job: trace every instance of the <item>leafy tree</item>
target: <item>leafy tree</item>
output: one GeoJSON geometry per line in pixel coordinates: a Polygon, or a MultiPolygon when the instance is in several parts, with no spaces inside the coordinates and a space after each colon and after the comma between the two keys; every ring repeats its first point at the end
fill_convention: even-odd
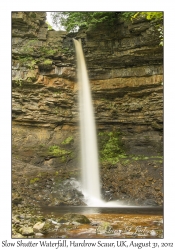
{"type": "Polygon", "coordinates": [[[121,18],[122,16],[122,19],[127,20],[131,20],[133,22],[135,19],[144,18],[148,20],[159,20],[159,21],[163,20],[163,12],[121,12],[120,15],[121,18]]]}
{"type": "Polygon", "coordinates": [[[132,18],[136,13],[137,12],[122,12],[121,11],[120,16],[123,20],[131,20],[132,18]]]}
{"type": "Polygon", "coordinates": [[[48,26],[48,30],[53,30],[52,26],[47,22],[49,21],[46,21],[46,23],[48,26]]]}
{"type": "Polygon", "coordinates": [[[157,30],[159,31],[160,45],[163,46],[163,12],[138,12],[131,18],[135,18],[136,15],[136,17],[138,16],[142,16],[146,18],[148,20],[153,20],[160,21],[158,25],[157,23],[157,30]]]}
{"type": "Polygon", "coordinates": [[[160,41],[161,39],[160,45],[163,45],[163,12],[52,12],[51,15],[53,23],[59,28],[64,27],[68,32],[72,32],[79,31],[77,30],[81,27],[89,28],[88,27],[97,25],[99,23],[104,23],[104,22],[110,25],[113,25],[118,17],[123,18],[121,19],[133,21],[142,17],[148,20],[153,20],[160,21],[160,22],[157,27],[158,30],[160,34],[160,41]]]}
{"type": "Polygon", "coordinates": [[[138,17],[144,17],[148,20],[154,20],[152,19],[159,20],[163,20],[163,12],[137,12],[131,17],[131,21],[132,20],[138,17]]]}
{"type": "Polygon", "coordinates": [[[117,12],[52,12],[51,15],[53,22],[59,28],[63,26],[68,32],[73,31],[71,32],[77,31],[79,27],[84,27],[88,28],[90,26],[95,25],[98,23],[106,22],[110,24],[111,24],[116,20],[117,12]]]}
{"type": "MultiPolygon", "coordinates": [[[[157,12],[136,12],[132,15],[130,16],[131,20],[131,21],[135,21],[133,20],[141,17],[147,18],[145,19],[149,20],[154,20],[159,22],[160,23],[156,24],[157,30],[159,31],[160,45],[163,46],[163,12],[159,12],[161,11],[157,12]]],[[[124,15],[126,15],[125,13],[124,15]]]]}

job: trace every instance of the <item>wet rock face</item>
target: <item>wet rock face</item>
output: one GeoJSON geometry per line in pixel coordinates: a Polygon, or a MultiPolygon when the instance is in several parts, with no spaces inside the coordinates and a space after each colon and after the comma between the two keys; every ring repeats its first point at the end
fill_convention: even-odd
{"type": "Polygon", "coordinates": [[[123,164],[119,163],[115,164],[115,166],[105,167],[101,168],[102,184],[102,191],[103,199],[107,201],[116,200],[125,202],[130,205],[161,206],[163,203],[163,187],[162,183],[163,173],[162,163],[149,159],[145,161],[145,160],[134,161],[130,160],[130,162],[126,163],[123,162],[123,164]]]}
{"type": "MultiPolygon", "coordinates": [[[[154,23],[142,20],[135,23],[118,21],[114,27],[99,26],[96,30],[81,30],[73,35],[63,31],[48,31],[45,21],[47,15],[43,12],[12,12],[12,116],[13,120],[12,133],[13,158],[33,165],[43,169],[51,169],[57,171],[64,169],[77,169],[79,158],[79,150],[78,106],[77,102],[78,88],[76,81],[76,58],[72,38],[81,39],[86,60],[91,87],[98,133],[116,131],[120,132],[120,139],[123,155],[131,157],[149,157],[140,163],[138,181],[149,176],[143,174],[144,169],[149,170],[155,164],[152,157],[161,157],[163,149],[163,69],[162,65],[163,59],[162,48],[159,44],[159,34],[154,23]]],[[[152,194],[147,199],[154,199],[156,194],[161,192],[162,183],[161,168],[161,162],[159,162],[156,181],[149,186],[141,181],[143,198],[147,192],[152,194]]],[[[122,196],[123,192],[115,183],[111,169],[111,161],[107,161],[104,166],[108,170],[108,177],[112,182],[113,193],[112,197],[122,196]]],[[[127,187],[125,191],[129,197],[137,198],[137,194],[133,191],[129,184],[123,183],[127,187]]],[[[109,186],[106,177],[102,176],[102,185],[105,191],[109,191],[109,186]]],[[[129,179],[132,172],[132,165],[129,160],[128,166],[125,170],[129,179]]],[[[98,136],[99,147],[106,136],[98,136]]],[[[117,169],[117,160],[112,166],[117,169]]],[[[104,162],[101,163],[103,175],[104,162]]],[[[140,181],[136,184],[140,186],[140,181]]]]}
{"type": "Polygon", "coordinates": [[[14,160],[12,173],[13,177],[12,192],[12,202],[13,206],[30,206],[34,207],[41,206],[74,206],[86,205],[83,200],[84,197],[81,191],[78,180],[80,173],[75,168],[71,170],[67,168],[63,168],[59,170],[55,170],[51,168],[43,167],[43,168],[16,160],[14,160]]]}

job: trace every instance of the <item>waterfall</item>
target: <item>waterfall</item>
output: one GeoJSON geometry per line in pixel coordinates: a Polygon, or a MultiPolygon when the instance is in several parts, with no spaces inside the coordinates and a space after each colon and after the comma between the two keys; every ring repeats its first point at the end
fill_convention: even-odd
{"type": "Polygon", "coordinates": [[[82,179],[82,190],[88,205],[101,202],[100,183],[99,172],[98,151],[97,142],[95,121],[94,116],[94,112],[92,102],[91,93],[88,76],[83,52],[81,42],[81,40],[78,41],[73,38],[75,46],[77,59],[78,78],[79,90],[79,99],[80,119],[81,141],[81,157],[82,179]]]}

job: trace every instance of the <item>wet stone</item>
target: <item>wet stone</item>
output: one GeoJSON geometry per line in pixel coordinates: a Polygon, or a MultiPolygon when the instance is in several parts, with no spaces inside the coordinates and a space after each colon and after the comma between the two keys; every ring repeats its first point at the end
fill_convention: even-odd
{"type": "Polygon", "coordinates": [[[13,235],[14,240],[16,238],[20,238],[18,239],[22,238],[25,238],[25,236],[21,235],[23,234],[17,233],[13,235]]]}
{"type": "Polygon", "coordinates": [[[32,227],[23,227],[18,231],[24,236],[29,236],[34,235],[34,232],[32,227]]]}
{"type": "Polygon", "coordinates": [[[44,235],[45,234],[39,233],[35,233],[35,237],[38,238],[42,238],[44,235]]]}
{"type": "Polygon", "coordinates": [[[35,233],[40,232],[42,231],[45,224],[45,222],[38,222],[33,226],[33,230],[35,233]]]}
{"type": "Polygon", "coordinates": [[[77,222],[81,224],[89,224],[90,222],[90,221],[86,216],[79,214],[68,213],[66,214],[59,219],[58,222],[62,223],[71,222],[75,222],[73,223],[77,222]]]}

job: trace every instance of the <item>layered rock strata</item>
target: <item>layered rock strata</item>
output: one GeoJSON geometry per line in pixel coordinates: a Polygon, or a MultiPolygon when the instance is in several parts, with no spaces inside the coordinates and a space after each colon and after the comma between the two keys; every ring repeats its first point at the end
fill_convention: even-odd
{"type": "Polygon", "coordinates": [[[95,29],[81,30],[76,33],[68,33],[64,31],[47,30],[46,13],[42,12],[12,12],[12,18],[12,148],[13,158],[37,166],[38,173],[42,168],[46,171],[66,169],[68,172],[78,168],[79,148],[78,106],[77,101],[78,88],[76,78],[76,58],[72,38],[81,39],[87,65],[92,91],[96,122],[99,136],[98,137],[100,152],[104,153],[105,147],[102,136],[106,133],[118,133],[120,144],[115,145],[128,161],[128,163],[119,161],[112,162],[106,158],[101,163],[101,175],[103,195],[107,199],[128,199],[142,203],[148,200],[154,204],[162,204],[162,174],[163,130],[163,61],[162,48],[159,44],[159,34],[156,23],[145,20],[139,20],[135,23],[118,20],[115,26],[109,28],[106,24],[95,29]],[[140,193],[133,191],[135,184],[140,193]]]}

